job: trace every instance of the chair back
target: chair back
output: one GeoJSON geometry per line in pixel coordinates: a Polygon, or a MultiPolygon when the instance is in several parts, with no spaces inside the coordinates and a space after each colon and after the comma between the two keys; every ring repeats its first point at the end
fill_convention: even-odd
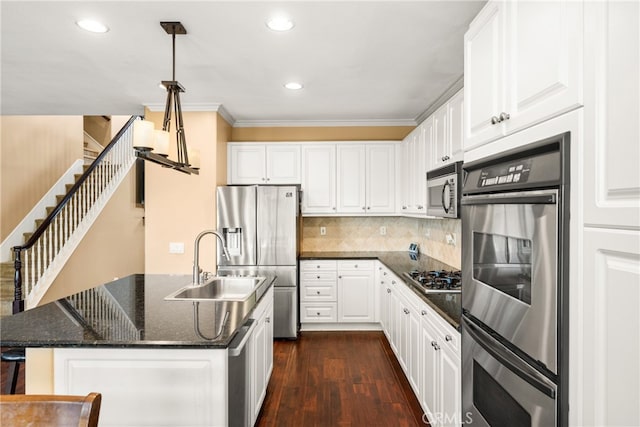
{"type": "Polygon", "coordinates": [[[54,395],[0,395],[0,426],[38,426],[42,425],[60,427],[97,427],[101,401],[101,393],[90,393],[86,396],[54,395]]]}

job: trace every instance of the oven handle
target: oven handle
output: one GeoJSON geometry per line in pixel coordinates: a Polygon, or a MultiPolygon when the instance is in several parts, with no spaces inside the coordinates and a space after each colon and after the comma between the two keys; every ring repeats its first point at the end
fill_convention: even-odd
{"type": "Polygon", "coordinates": [[[462,197],[461,202],[462,205],[477,205],[500,204],[557,204],[557,199],[556,194],[545,194],[541,195],[525,195],[519,196],[515,195],[501,196],[494,195],[490,196],[474,197],[462,197]]]}
{"type": "Polygon", "coordinates": [[[464,327],[474,340],[478,344],[493,357],[519,377],[549,397],[555,400],[556,394],[555,385],[516,356],[510,353],[506,348],[499,344],[488,334],[472,324],[463,317],[462,322],[464,327]]]}

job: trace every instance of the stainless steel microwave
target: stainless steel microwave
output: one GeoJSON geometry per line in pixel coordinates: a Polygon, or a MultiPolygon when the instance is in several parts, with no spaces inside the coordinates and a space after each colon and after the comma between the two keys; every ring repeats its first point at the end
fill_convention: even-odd
{"type": "Polygon", "coordinates": [[[462,182],[462,162],[460,161],[448,165],[431,171],[427,172],[427,215],[431,216],[447,218],[460,218],[459,208],[462,182]]]}

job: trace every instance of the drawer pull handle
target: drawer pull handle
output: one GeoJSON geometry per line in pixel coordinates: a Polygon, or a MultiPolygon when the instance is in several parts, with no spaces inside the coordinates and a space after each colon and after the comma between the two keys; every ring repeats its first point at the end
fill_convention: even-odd
{"type": "Polygon", "coordinates": [[[410,312],[408,309],[404,308],[403,310],[405,314],[409,314],[410,312]]]}
{"type": "Polygon", "coordinates": [[[452,341],[452,336],[450,335],[446,335],[445,337],[445,341],[452,341]]]}

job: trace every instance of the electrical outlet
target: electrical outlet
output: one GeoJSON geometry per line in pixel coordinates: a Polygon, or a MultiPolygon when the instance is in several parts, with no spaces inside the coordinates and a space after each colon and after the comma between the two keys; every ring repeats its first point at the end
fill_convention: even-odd
{"type": "Polygon", "coordinates": [[[169,253],[172,254],[183,254],[184,252],[184,243],[182,242],[170,242],[169,245],[169,253]]]}
{"type": "Polygon", "coordinates": [[[387,231],[385,226],[381,226],[379,230],[380,235],[386,235],[386,233],[387,231]]]}
{"type": "Polygon", "coordinates": [[[446,236],[446,243],[450,245],[456,246],[456,234],[454,233],[447,233],[446,236]]]}
{"type": "Polygon", "coordinates": [[[320,228],[320,235],[322,236],[326,235],[326,227],[322,226],[320,228]]]}

